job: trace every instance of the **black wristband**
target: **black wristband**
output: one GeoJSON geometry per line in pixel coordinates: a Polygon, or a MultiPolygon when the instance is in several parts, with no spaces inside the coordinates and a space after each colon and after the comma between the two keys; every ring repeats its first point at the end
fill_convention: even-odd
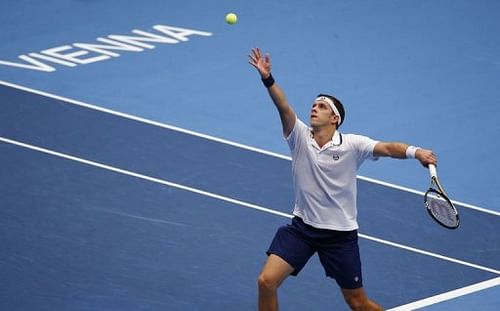
{"type": "Polygon", "coordinates": [[[262,81],[264,85],[266,88],[270,88],[275,82],[274,78],[273,78],[272,74],[268,74],[270,75],[268,77],[264,79],[263,77],[262,80],[262,81]]]}

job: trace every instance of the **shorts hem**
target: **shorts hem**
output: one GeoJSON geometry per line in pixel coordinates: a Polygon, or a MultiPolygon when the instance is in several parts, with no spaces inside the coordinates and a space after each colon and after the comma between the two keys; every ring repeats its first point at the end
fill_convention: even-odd
{"type": "Polygon", "coordinates": [[[362,281],[352,285],[341,284],[340,285],[338,281],[335,277],[328,275],[326,275],[327,277],[332,279],[336,281],[338,286],[342,289],[352,290],[362,288],[363,286],[363,285],[362,281]]]}

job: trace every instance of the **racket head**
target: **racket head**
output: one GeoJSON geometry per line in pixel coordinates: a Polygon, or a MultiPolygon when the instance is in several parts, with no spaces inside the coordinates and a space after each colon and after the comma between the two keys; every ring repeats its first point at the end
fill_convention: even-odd
{"type": "Polygon", "coordinates": [[[430,216],[438,223],[444,227],[450,229],[455,229],[459,227],[460,221],[459,217],[458,212],[452,203],[446,195],[439,191],[431,188],[424,194],[424,202],[427,210],[430,216]]]}

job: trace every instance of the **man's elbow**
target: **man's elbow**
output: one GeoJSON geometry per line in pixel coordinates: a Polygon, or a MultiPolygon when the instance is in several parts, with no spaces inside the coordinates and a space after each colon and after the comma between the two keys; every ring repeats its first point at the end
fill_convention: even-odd
{"type": "Polygon", "coordinates": [[[385,143],[377,143],[374,148],[373,154],[377,157],[388,157],[392,156],[389,144],[385,143]]]}

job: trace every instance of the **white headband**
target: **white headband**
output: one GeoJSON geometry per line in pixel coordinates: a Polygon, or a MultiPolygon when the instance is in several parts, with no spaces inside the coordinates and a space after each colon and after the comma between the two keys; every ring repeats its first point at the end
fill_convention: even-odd
{"type": "Polygon", "coordinates": [[[329,105],[335,114],[338,116],[339,120],[338,124],[340,125],[342,121],[342,118],[336,106],[335,106],[333,101],[329,98],[325,96],[320,96],[315,99],[315,103],[317,101],[323,101],[329,104],[329,105]]]}

